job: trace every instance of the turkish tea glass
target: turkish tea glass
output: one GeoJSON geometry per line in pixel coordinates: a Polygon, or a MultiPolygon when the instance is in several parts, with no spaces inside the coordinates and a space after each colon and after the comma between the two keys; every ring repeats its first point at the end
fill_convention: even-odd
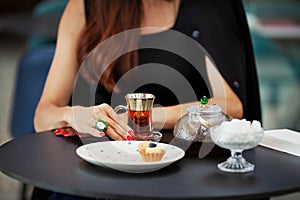
{"type": "Polygon", "coordinates": [[[128,114],[128,124],[133,130],[135,134],[135,140],[144,140],[159,141],[163,135],[159,132],[153,130],[152,121],[152,110],[155,97],[153,94],[145,93],[130,93],[125,96],[125,97],[127,104],[126,106],[122,105],[118,105],[113,111],[117,112],[121,110],[125,110],[128,114]]]}

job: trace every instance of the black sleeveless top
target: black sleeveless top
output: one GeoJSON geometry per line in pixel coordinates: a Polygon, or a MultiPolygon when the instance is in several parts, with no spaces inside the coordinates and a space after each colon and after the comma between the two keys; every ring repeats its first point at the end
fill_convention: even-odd
{"type": "MultiPolygon", "coordinates": [[[[204,95],[211,97],[212,93],[208,80],[205,65],[205,52],[211,58],[226,81],[241,100],[244,108],[244,117],[248,120],[261,120],[260,102],[258,84],[252,46],[246,19],[242,3],[237,0],[224,1],[222,0],[182,0],[175,25],[168,31],[153,34],[145,35],[141,37],[139,53],[139,66],[124,75],[117,84],[121,88],[120,93],[108,93],[100,83],[97,87],[90,87],[94,98],[89,104],[109,103],[113,107],[120,104],[125,104],[125,93],[140,92],[152,93],[156,96],[155,103],[164,106],[169,106],[198,100],[204,95]],[[197,43],[199,48],[194,49],[187,45],[185,40],[178,34],[172,34],[173,30],[179,32],[197,43]],[[166,48],[160,45],[161,43],[166,44],[166,48]],[[201,51],[202,46],[205,51],[201,51]]],[[[85,0],[86,14],[88,21],[90,15],[89,10],[89,1],[85,0]]],[[[78,94],[79,97],[84,94],[78,94]]]]}

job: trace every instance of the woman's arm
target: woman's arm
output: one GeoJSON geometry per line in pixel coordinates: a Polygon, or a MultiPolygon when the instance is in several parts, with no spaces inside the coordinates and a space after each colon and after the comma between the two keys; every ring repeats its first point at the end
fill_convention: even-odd
{"type": "MultiPolygon", "coordinates": [[[[199,102],[190,102],[192,103],[187,103],[174,106],[155,108],[153,110],[153,124],[155,128],[160,129],[164,128],[165,129],[173,129],[177,121],[182,116],[187,113],[187,108],[190,106],[195,105],[199,105],[199,102]]],[[[209,104],[217,104],[221,106],[222,110],[232,116],[232,117],[241,119],[243,115],[243,108],[242,104],[240,100],[236,95],[229,87],[227,84],[228,88],[228,95],[225,97],[217,97],[209,99],[209,104]]]]}
{"type": "Polygon", "coordinates": [[[34,124],[36,132],[64,127],[67,136],[79,133],[88,133],[97,136],[102,136],[105,134],[95,128],[95,123],[100,119],[108,123],[109,126],[105,133],[115,140],[124,140],[133,131],[125,124],[120,124],[118,116],[109,105],[105,104],[90,107],[74,106],[68,106],[71,97],[76,76],[80,65],[77,61],[77,43],[80,38],[81,33],[85,25],[85,15],[84,2],[77,0],[70,0],[63,14],[59,27],[56,50],[48,75],[43,92],[35,113],[34,124]]]}
{"type": "MultiPolygon", "coordinates": [[[[210,83],[213,93],[212,95],[213,97],[209,99],[209,104],[217,104],[221,107],[223,112],[225,112],[230,115],[234,118],[243,118],[243,106],[241,101],[221,75],[210,59],[206,58],[206,69],[210,83]]],[[[163,128],[168,129],[172,129],[181,116],[187,113],[187,107],[194,105],[199,105],[199,102],[193,102],[167,107],[154,108],[153,113],[153,123],[155,128],[161,129],[163,128]]]]}
{"type": "Polygon", "coordinates": [[[53,129],[59,127],[64,127],[68,126],[68,120],[72,114],[71,112],[71,108],[67,106],[71,96],[74,82],[78,68],[78,64],[76,61],[76,54],[77,42],[81,31],[85,24],[83,1],[71,0],[68,4],[62,16],[59,27],[55,53],[48,75],[43,92],[35,113],[34,124],[36,132],[53,129]]]}

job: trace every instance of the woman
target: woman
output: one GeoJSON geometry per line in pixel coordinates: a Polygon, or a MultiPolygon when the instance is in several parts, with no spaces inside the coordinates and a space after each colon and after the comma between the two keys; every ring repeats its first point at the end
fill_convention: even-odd
{"type": "MultiPolygon", "coordinates": [[[[224,111],[236,118],[243,118],[260,120],[260,112],[257,80],[249,34],[241,2],[237,1],[223,2],[224,1],[170,0],[98,0],[94,1],[70,0],[63,14],[59,27],[56,50],[55,54],[42,95],[37,107],[34,122],[35,128],[37,132],[56,129],[55,133],[70,136],[80,133],[87,133],[99,137],[105,134],[115,140],[125,140],[134,134],[131,129],[120,120],[121,116],[117,115],[113,110],[110,99],[118,90],[116,84],[123,74],[129,71],[137,65],[154,62],[159,62],[165,65],[174,65],[174,69],[186,74],[198,98],[204,95],[210,96],[210,102],[220,104],[224,111]],[[131,29],[145,27],[155,27],[173,30],[185,34],[193,39],[205,48],[211,56],[222,75],[222,83],[225,87],[225,96],[218,97],[210,95],[208,91],[210,86],[203,87],[204,80],[199,80],[197,76],[188,77],[193,72],[188,70],[192,67],[186,67],[182,71],[180,58],[174,58],[165,51],[154,52],[150,49],[129,52],[112,63],[100,78],[96,96],[95,105],[84,106],[80,105],[71,106],[71,99],[77,74],[87,83],[95,82],[90,72],[80,69],[81,64],[91,51],[100,43],[119,33],[131,29]],[[109,127],[104,131],[99,131],[94,124],[100,119],[107,123],[109,127]]],[[[133,92],[150,92],[162,100],[157,103],[163,106],[153,110],[153,123],[155,128],[172,128],[176,122],[182,115],[181,111],[198,102],[176,102],[174,95],[166,88],[154,84],[146,86],[142,86],[133,92]]],[[[130,38],[116,45],[114,50],[123,45],[132,44],[139,44],[147,40],[147,36],[154,37],[162,33],[161,29],[146,29],[142,29],[140,37],[130,38]]],[[[98,60],[105,59],[105,54],[98,60]]],[[[185,62],[184,66],[190,65],[185,62]]]]}
{"type": "MultiPolygon", "coordinates": [[[[117,96],[123,100],[126,87],[119,83],[121,79],[126,83],[135,83],[138,77],[136,74],[140,73],[135,66],[142,66],[152,63],[159,63],[153,67],[170,66],[171,71],[176,71],[188,80],[198,99],[205,95],[209,97],[211,102],[221,105],[224,111],[236,118],[245,118],[249,120],[261,120],[258,86],[250,38],[244,11],[241,2],[236,0],[227,1],[219,0],[210,0],[206,1],[192,0],[93,0],[86,1],[80,0],[70,0],[65,10],[60,23],[55,54],[41,98],[37,106],[34,123],[37,132],[55,129],[55,134],[69,136],[86,133],[99,137],[106,135],[115,140],[123,140],[130,139],[134,134],[130,128],[121,121],[122,115],[117,115],[113,110],[112,97],[117,96]],[[154,29],[141,29],[141,35],[136,35],[111,44],[109,53],[99,52],[98,65],[104,62],[106,57],[120,53],[124,46],[134,47],[148,44],[160,37],[168,39],[169,33],[160,28],[174,31],[183,34],[204,47],[214,61],[221,75],[221,80],[226,95],[216,96],[210,94],[210,87],[214,88],[214,83],[208,86],[195,67],[179,56],[172,54],[168,50],[145,48],[131,51],[114,60],[98,80],[93,75],[98,73],[97,69],[86,69],[85,64],[91,52],[101,44],[117,34],[129,30],[144,27],[158,27],[154,29]],[[92,95],[94,104],[77,104],[74,100],[74,89],[78,80],[83,82],[85,88],[96,83],[96,93],[92,95]],[[94,123],[100,119],[108,124],[107,130],[98,130],[94,123]]],[[[153,123],[155,128],[163,128],[172,129],[177,120],[186,112],[187,107],[198,103],[194,98],[179,101],[170,89],[158,83],[149,81],[146,85],[141,85],[132,92],[144,92],[153,93],[161,107],[154,108],[153,115],[153,123]]],[[[164,75],[171,85],[176,85],[177,80],[168,74],[164,75]]],[[[185,45],[172,40],[171,46],[176,46],[180,49],[185,45]]],[[[80,89],[79,96],[89,96],[86,89],[80,89]]],[[[56,193],[51,198],[67,197],[56,193]]],[[[201,51],[192,53],[201,55],[201,51]]],[[[154,77],[162,74],[151,74],[154,77]]],[[[73,196],[67,196],[70,200],[73,196]]]]}

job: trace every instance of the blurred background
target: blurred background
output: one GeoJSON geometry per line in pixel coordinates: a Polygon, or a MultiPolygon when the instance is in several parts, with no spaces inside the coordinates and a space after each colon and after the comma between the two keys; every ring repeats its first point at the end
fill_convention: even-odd
{"type": "MultiPolygon", "coordinates": [[[[0,111],[0,146],[15,137],[19,137],[24,133],[30,133],[32,126],[29,122],[29,127],[18,126],[15,122],[27,122],[33,114],[25,110],[35,105],[39,96],[30,95],[28,88],[32,88],[32,84],[38,85],[33,90],[40,91],[43,85],[34,83],[47,75],[48,66],[27,69],[25,64],[32,62],[37,63],[46,59],[50,64],[51,56],[45,57],[35,53],[48,51],[52,52],[55,41],[58,22],[67,0],[13,0],[9,1],[0,1],[0,111]],[[30,106],[23,108],[29,101],[30,106]]],[[[300,7],[300,0],[244,0],[245,7],[253,42],[259,79],[264,129],[291,129],[300,132],[300,7]]],[[[0,172],[0,200],[14,200],[21,199],[23,185],[17,181],[10,178],[0,172]]],[[[295,193],[271,199],[300,199],[300,193],[295,193]]],[[[30,195],[31,191],[30,186],[25,195],[27,199],[30,195]]]]}

